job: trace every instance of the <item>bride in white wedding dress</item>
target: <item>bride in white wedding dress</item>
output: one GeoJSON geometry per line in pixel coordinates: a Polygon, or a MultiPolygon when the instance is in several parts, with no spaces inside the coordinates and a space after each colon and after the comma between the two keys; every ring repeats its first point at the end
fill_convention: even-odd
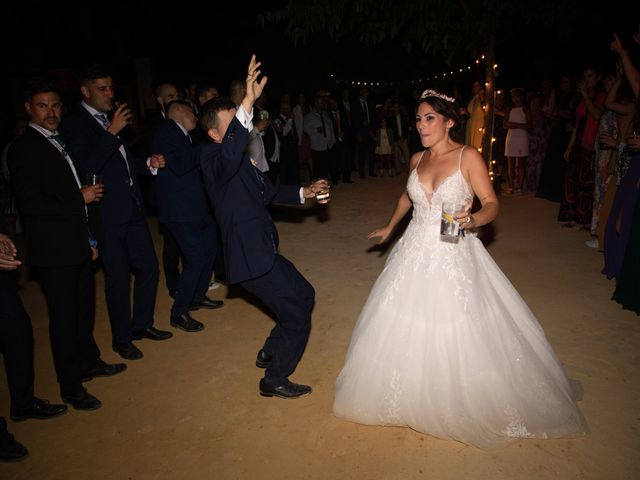
{"type": "Polygon", "coordinates": [[[483,159],[475,149],[455,143],[448,134],[459,119],[452,98],[428,89],[423,95],[417,110],[416,123],[425,151],[414,155],[406,190],[400,198],[388,225],[369,234],[384,242],[413,205],[413,217],[403,236],[394,247],[363,308],[353,332],[344,367],[336,381],[334,407],[335,416],[363,424],[408,426],[423,433],[446,439],[453,439],[484,449],[500,447],[521,438],[573,437],[587,435],[588,427],[575,402],[581,395],[579,385],[570,381],[531,311],[473,233],[474,228],[490,223],[497,215],[498,205],[483,159]],[[455,217],[463,234],[450,242],[440,235],[442,204],[450,202],[465,205],[455,217]],[[483,207],[471,215],[469,210],[475,193],[483,207]]]}

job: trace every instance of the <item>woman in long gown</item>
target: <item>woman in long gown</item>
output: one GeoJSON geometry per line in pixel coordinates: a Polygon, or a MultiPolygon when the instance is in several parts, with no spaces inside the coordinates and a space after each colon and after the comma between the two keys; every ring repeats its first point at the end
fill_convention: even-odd
{"type": "Polygon", "coordinates": [[[353,332],[344,367],[336,381],[334,407],[335,416],[363,424],[408,426],[418,431],[446,439],[453,439],[482,448],[500,447],[520,438],[548,438],[586,435],[588,427],[575,403],[580,393],[576,384],[570,381],[533,314],[478,240],[473,230],[492,221],[498,213],[498,203],[484,162],[478,151],[452,141],[449,133],[459,119],[452,99],[429,89],[423,94],[417,110],[416,123],[425,151],[413,155],[406,193],[402,194],[388,225],[369,234],[384,242],[413,205],[413,218],[404,234],[392,251],[364,306],[353,332]],[[454,242],[440,240],[441,207],[446,201],[466,205],[456,217],[464,233],[454,242]],[[475,193],[483,207],[471,215],[468,209],[475,193]]]}

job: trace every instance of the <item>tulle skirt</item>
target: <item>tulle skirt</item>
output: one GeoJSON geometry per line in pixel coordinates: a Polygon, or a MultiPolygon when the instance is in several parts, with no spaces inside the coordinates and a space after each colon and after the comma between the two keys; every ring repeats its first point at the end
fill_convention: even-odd
{"type": "Polygon", "coordinates": [[[476,237],[468,236],[453,244],[441,241],[436,227],[412,223],[390,255],[383,271],[377,280],[354,328],[344,367],[336,381],[334,409],[335,416],[363,424],[408,426],[423,433],[446,439],[453,439],[485,449],[500,447],[520,438],[546,438],[581,436],[589,432],[586,423],[575,403],[581,396],[580,384],[570,381],[533,314],[476,237]]]}

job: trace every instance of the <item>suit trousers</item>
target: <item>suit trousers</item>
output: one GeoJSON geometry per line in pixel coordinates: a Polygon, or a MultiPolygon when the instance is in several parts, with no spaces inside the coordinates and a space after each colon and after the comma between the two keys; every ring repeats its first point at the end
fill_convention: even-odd
{"type": "Polygon", "coordinates": [[[401,171],[406,172],[410,163],[410,157],[407,139],[399,139],[394,142],[394,161],[396,172],[398,173],[401,171]]]}
{"type": "Polygon", "coordinates": [[[181,252],[177,242],[171,232],[163,225],[161,225],[163,240],[162,258],[165,277],[165,283],[168,290],[169,294],[174,296],[177,289],[180,272],[179,266],[180,262],[181,252]]]}
{"type": "Polygon", "coordinates": [[[170,222],[163,225],[172,234],[184,256],[184,265],[178,281],[175,299],[171,312],[171,317],[187,313],[191,304],[196,301],[201,301],[206,294],[213,272],[214,261],[217,249],[217,234],[215,224],[210,216],[200,222],[170,222]]]}
{"type": "Polygon", "coordinates": [[[132,341],[132,331],[145,330],[153,325],[155,304],[159,274],[158,264],[152,239],[144,215],[139,212],[125,224],[105,224],[105,242],[101,252],[105,274],[105,293],[114,343],[127,343],[132,341]],[[131,306],[130,293],[130,271],[134,272],[133,312],[131,306]]]}
{"type": "Polygon", "coordinates": [[[84,373],[95,367],[100,358],[100,353],[92,334],[95,321],[95,290],[93,264],[88,258],[85,263],[80,265],[53,267],[38,267],[39,276],[45,295],[49,312],[49,333],[55,368],[62,395],[78,392],[82,387],[81,379],[84,373]]]}
{"type": "Polygon", "coordinates": [[[12,408],[28,407],[32,402],[34,397],[33,335],[31,321],[19,296],[16,282],[11,273],[7,272],[0,272],[0,350],[3,355],[12,408]]]}
{"type": "Polygon", "coordinates": [[[335,166],[332,172],[332,181],[336,184],[341,177],[343,182],[349,182],[351,177],[351,162],[349,146],[346,140],[342,140],[337,142],[333,148],[335,160],[335,166]]]}
{"type": "Polygon", "coordinates": [[[283,256],[276,254],[273,267],[269,272],[257,278],[241,282],[240,285],[259,299],[275,314],[277,321],[269,336],[264,343],[263,350],[274,357],[271,364],[266,370],[265,377],[271,384],[277,385],[283,384],[295,369],[304,351],[309,336],[311,325],[311,313],[314,305],[315,293],[310,283],[300,274],[292,263],[283,256]]]}
{"type": "Polygon", "coordinates": [[[359,136],[357,144],[357,148],[358,170],[361,178],[365,178],[365,171],[368,164],[368,170],[369,176],[375,176],[374,148],[374,144],[368,127],[362,127],[359,133],[359,136]]]}
{"type": "Polygon", "coordinates": [[[331,150],[319,151],[315,150],[311,150],[311,154],[313,163],[313,179],[325,178],[329,178],[330,167],[332,163],[332,157],[331,150]]]}

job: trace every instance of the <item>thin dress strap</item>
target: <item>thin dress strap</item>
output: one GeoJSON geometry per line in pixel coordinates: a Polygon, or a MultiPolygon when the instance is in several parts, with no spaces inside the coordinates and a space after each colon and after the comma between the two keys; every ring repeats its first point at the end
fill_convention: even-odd
{"type": "Polygon", "coordinates": [[[420,163],[426,151],[427,150],[423,150],[423,151],[417,163],[415,168],[413,169],[417,171],[418,166],[420,163]]]}
{"type": "Polygon", "coordinates": [[[459,161],[458,170],[461,170],[461,166],[462,156],[463,152],[466,147],[466,145],[463,145],[460,151],[459,157],[459,161]]]}

